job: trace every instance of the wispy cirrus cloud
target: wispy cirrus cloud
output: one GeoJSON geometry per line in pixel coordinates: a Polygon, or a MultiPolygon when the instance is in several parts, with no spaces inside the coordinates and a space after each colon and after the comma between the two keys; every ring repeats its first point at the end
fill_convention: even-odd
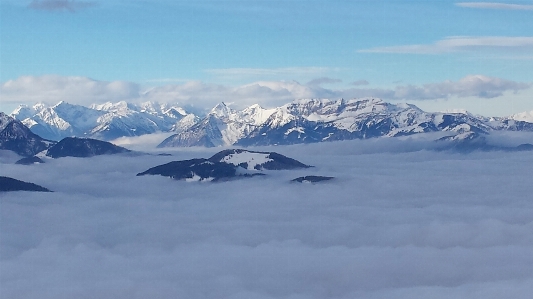
{"type": "Polygon", "coordinates": [[[533,5],[515,4],[504,3],[494,2],[459,2],[455,5],[462,7],[472,8],[487,9],[513,10],[533,10],[533,5]]]}
{"type": "Polygon", "coordinates": [[[33,0],[28,6],[28,8],[36,10],[53,11],[66,11],[73,12],[92,7],[96,6],[98,2],[92,1],[84,1],[62,0],[33,0]]]}
{"type": "Polygon", "coordinates": [[[461,52],[483,50],[506,49],[529,50],[533,50],[533,37],[526,36],[520,37],[492,36],[484,37],[452,36],[438,41],[431,44],[423,44],[407,45],[380,47],[360,50],[357,52],[366,53],[387,53],[410,54],[439,54],[455,52],[461,52]]]}

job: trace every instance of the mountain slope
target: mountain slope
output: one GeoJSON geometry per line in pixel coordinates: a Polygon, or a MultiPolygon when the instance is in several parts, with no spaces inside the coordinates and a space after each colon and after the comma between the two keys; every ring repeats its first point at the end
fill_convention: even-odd
{"type": "Polygon", "coordinates": [[[0,149],[11,150],[22,156],[32,156],[48,148],[53,142],[46,140],[35,134],[23,124],[19,121],[9,116],[2,112],[0,112],[0,149]]]}
{"type": "Polygon", "coordinates": [[[195,146],[203,146],[207,147],[226,146],[232,145],[248,135],[265,121],[274,111],[274,109],[264,109],[258,105],[253,105],[240,111],[236,111],[230,108],[225,103],[221,103],[216,106],[202,119],[187,128],[181,128],[177,133],[164,140],[158,147],[195,146]]]}
{"type": "Polygon", "coordinates": [[[18,180],[13,178],[2,176],[0,176],[0,192],[19,191],[27,191],[48,192],[52,192],[46,188],[43,187],[35,184],[18,180]]]}
{"type": "Polygon", "coordinates": [[[125,102],[109,103],[84,107],[61,102],[51,107],[40,104],[30,107],[22,106],[13,112],[14,116],[40,135],[57,140],[70,136],[87,137],[109,140],[125,136],[137,136],[158,132],[176,132],[158,145],[158,147],[190,147],[195,146],[212,147],[238,145],[247,146],[278,145],[380,137],[397,137],[429,132],[444,132],[448,137],[469,132],[480,134],[489,134],[494,131],[533,131],[533,120],[529,112],[506,117],[485,117],[473,115],[465,111],[439,112],[432,113],[423,111],[414,105],[406,104],[393,104],[372,98],[362,98],[349,100],[309,99],[297,100],[273,109],[265,109],[256,104],[241,110],[235,110],[223,103],[217,105],[201,118],[193,114],[189,114],[180,107],[148,102],[137,105],[125,102]]]}
{"type": "Polygon", "coordinates": [[[232,149],[219,152],[208,159],[202,158],[170,162],[162,165],[156,166],[138,174],[136,176],[151,175],[159,175],[174,178],[172,179],[191,181],[214,181],[227,180],[240,177],[249,177],[259,175],[263,175],[262,170],[278,170],[287,169],[306,168],[311,167],[298,161],[274,152],[259,152],[240,149],[232,149]]]}
{"type": "Polygon", "coordinates": [[[428,132],[445,132],[450,136],[470,132],[486,134],[496,130],[523,131],[533,131],[533,123],[514,120],[510,118],[486,118],[472,115],[466,112],[428,113],[411,104],[391,104],[378,99],[364,98],[349,100],[332,100],[322,99],[298,100],[274,109],[267,110],[255,105],[240,111],[235,111],[222,104],[217,105],[207,116],[191,127],[171,136],[161,143],[158,147],[191,146],[228,146],[234,144],[244,146],[257,146],[291,144],[353,139],[362,139],[378,137],[396,137],[428,132]]]}
{"type": "Polygon", "coordinates": [[[100,155],[106,155],[130,152],[128,149],[111,144],[111,143],[94,139],[71,137],[67,137],[48,149],[45,155],[52,158],[69,157],[90,157],[100,155]]]}
{"type": "Polygon", "coordinates": [[[57,140],[67,137],[88,137],[109,140],[125,136],[137,136],[162,131],[169,131],[183,118],[188,115],[182,108],[163,104],[148,102],[137,105],[122,101],[117,103],[106,103],[89,107],[74,105],[64,102],[49,107],[43,104],[38,104],[31,107],[21,105],[10,115],[21,121],[35,133],[48,139],[57,140]]]}

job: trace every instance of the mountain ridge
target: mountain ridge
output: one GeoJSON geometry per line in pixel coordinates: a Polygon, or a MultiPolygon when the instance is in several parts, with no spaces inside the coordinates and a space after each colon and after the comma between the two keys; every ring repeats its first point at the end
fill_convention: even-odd
{"type": "Polygon", "coordinates": [[[467,132],[486,134],[495,131],[533,131],[533,111],[520,113],[505,117],[489,117],[474,115],[464,110],[455,110],[444,112],[426,112],[412,104],[392,104],[376,98],[346,99],[299,99],[278,107],[267,109],[255,104],[240,110],[236,110],[222,102],[218,104],[204,115],[195,115],[180,107],[152,102],[134,104],[123,101],[115,103],[110,102],[88,107],[60,102],[53,106],[37,104],[32,107],[20,106],[11,115],[19,119],[33,131],[42,132],[41,136],[47,137],[52,136],[56,140],[72,136],[109,140],[126,136],[137,136],[158,132],[176,132],[162,142],[157,147],[178,147],[257,146],[291,144],[380,137],[393,137],[406,136],[422,133],[441,131],[452,137],[467,132]]]}
{"type": "Polygon", "coordinates": [[[128,103],[124,101],[114,103],[94,104],[87,107],[61,101],[54,105],[50,106],[40,103],[31,106],[21,105],[11,113],[12,117],[22,122],[35,133],[47,139],[58,141],[66,137],[87,137],[105,140],[111,140],[121,137],[138,136],[163,131],[170,131],[174,126],[178,125],[180,120],[189,115],[183,108],[166,104],[161,104],[153,102],[147,102],[139,104],[128,103]]]}

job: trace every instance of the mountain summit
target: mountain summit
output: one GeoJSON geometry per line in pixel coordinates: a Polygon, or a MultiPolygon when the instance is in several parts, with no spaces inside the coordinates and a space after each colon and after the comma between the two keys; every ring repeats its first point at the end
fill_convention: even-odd
{"type": "Polygon", "coordinates": [[[47,139],[60,140],[66,137],[88,137],[105,140],[110,140],[126,136],[138,136],[161,131],[165,132],[169,131],[182,119],[189,114],[180,107],[150,102],[141,103],[137,105],[123,101],[116,103],[106,103],[87,107],[70,104],[62,101],[53,106],[47,106],[43,104],[37,104],[32,107],[22,105],[12,112],[11,116],[21,121],[35,133],[47,139]]]}

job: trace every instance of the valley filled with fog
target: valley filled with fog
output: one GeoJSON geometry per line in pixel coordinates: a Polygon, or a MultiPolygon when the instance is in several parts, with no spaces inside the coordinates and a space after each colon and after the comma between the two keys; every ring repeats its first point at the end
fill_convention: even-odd
{"type": "MultiPolygon", "coordinates": [[[[0,194],[0,296],[8,298],[288,298],[529,298],[533,292],[533,218],[532,152],[506,152],[502,151],[461,153],[429,150],[425,141],[390,139],[361,140],[256,148],[257,150],[274,151],[315,167],[297,170],[265,171],[267,175],[219,183],[178,181],[159,176],[135,176],[150,167],[177,160],[210,157],[221,148],[160,149],[152,155],[126,155],[49,159],[43,164],[15,166],[16,156],[5,151],[0,154],[0,174],[35,183],[50,189],[53,193],[12,192],[0,194]],[[294,178],[306,175],[333,176],[334,180],[313,184],[289,182],[294,178]]],[[[531,135],[520,135],[522,139],[508,137],[505,142],[514,145],[531,140],[531,135]]],[[[132,149],[145,149],[124,137],[117,143],[132,149]]],[[[141,142],[156,144],[157,138],[144,136],[141,142]]]]}

